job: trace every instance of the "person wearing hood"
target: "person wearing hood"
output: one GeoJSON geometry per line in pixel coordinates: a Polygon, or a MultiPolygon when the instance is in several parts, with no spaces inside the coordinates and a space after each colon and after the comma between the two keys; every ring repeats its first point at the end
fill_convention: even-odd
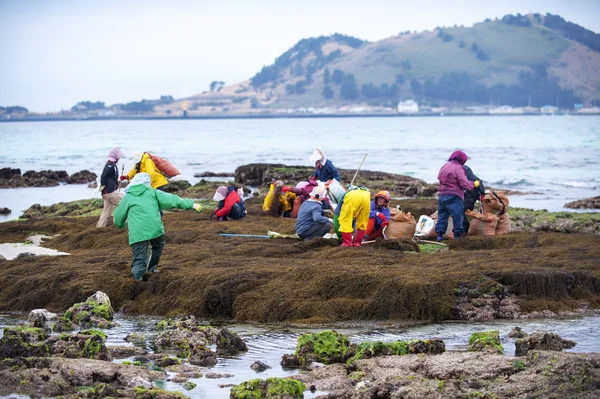
{"type": "Polygon", "coordinates": [[[145,273],[157,272],[157,268],[165,243],[165,230],[159,211],[175,208],[184,209],[194,209],[199,212],[203,211],[202,205],[194,203],[192,199],[183,199],[173,194],[167,193],[151,188],[151,178],[148,173],[140,172],[135,175],[129,184],[127,192],[121,201],[114,214],[114,224],[120,228],[125,228],[127,222],[129,244],[132,250],[132,275],[135,280],[143,280],[145,273]],[[150,255],[147,251],[150,244],[150,255]]]}
{"type": "Polygon", "coordinates": [[[296,234],[305,241],[309,241],[313,238],[320,238],[329,232],[333,224],[333,220],[323,215],[324,206],[322,202],[326,197],[326,188],[317,186],[313,188],[307,200],[302,203],[297,216],[296,225],[296,234]]]}
{"type": "Polygon", "coordinates": [[[340,176],[338,171],[331,161],[329,160],[321,149],[316,149],[313,153],[309,159],[309,161],[315,162],[315,171],[310,177],[323,182],[327,188],[334,178],[340,183],[340,176]]]}
{"type": "Polygon", "coordinates": [[[375,196],[371,203],[368,226],[366,232],[366,239],[373,240],[373,239],[382,238],[383,229],[389,222],[391,217],[390,213],[389,204],[391,196],[387,190],[380,190],[375,196]]]}
{"type": "Polygon", "coordinates": [[[109,151],[108,155],[108,159],[105,165],[100,178],[100,187],[104,203],[102,213],[96,225],[97,228],[103,228],[107,226],[108,220],[112,213],[114,208],[118,205],[124,195],[119,192],[119,171],[117,163],[125,154],[118,148],[116,147],[109,151]]]}
{"type": "Polygon", "coordinates": [[[242,198],[243,194],[242,188],[238,190],[233,186],[219,186],[216,191],[212,199],[219,202],[215,211],[215,216],[216,220],[221,221],[227,220],[229,218],[236,220],[242,219],[246,214],[245,204],[242,198]]]}
{"type": "Polygon", "coordinates": [[[447,163],[443,165],[438,174],[439,186],[438,213],[438,219],[435,228],[437,235],[437,240],[442,241],[448,225],[448,217],[452,216],[454,238],[460,238],[464,233],[463,218],[464,220],[464,190],[470,191],[481,184],[477,179],[473,182],[468,180],[464,167],[463,167],[469,158],[463,151],[455,151],[450,156],[447,163]]]}
{"type": "Polygon", "coordinates": [[[151,178],[151,188],[162,190],[162,187],[168,184],[168,181],[164,174],[158,169],[148,153],[144,152],[145,153],[134,152],[132,155],[132,159],[135,164],[126,176],[121,176],[121,180],[132,180],[136,174],[143,172],[149,174],[151,178]]]}

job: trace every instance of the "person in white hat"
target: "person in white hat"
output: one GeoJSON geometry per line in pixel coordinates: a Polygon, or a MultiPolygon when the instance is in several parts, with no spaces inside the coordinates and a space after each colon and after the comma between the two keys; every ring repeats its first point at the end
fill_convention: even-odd
{"type": "Polygon", "coordinates": [[[335,179],[339,182],[340,180],[340,176],[338,171],[330,160],[326,156],[322,150],[317,148],[313,153],[309,159],[309,161],[315,162],[315,172],[310,176],[315,178],[314,179],[325,183],[325,186],[328,187],[332,180],[335,179]]]}
{"type": "Polygon", "coordinates": [[[326,197],[326,189],[320,186],[316,186],[309,195],[309,199],[303,202],[298,213],[296,223],[296,234],[305,241],[309,241],[313,238],[322,237],[329,232],[333,223],[333,220],[323,215],[323,206],[322,202],[326,197]]]}
{"type": "Polygon", "coordinates": [[[96,226],[98,228],[103,228],[107,226],[108,219],[111,215],[114,208],[118,205],[124,195],[119,192],[119,170],[116,162],[125,155],[117,146],[109,151],[106,164],[105,165],[100,178],[100,189],[104,201],[103,210],[96,226]]]}

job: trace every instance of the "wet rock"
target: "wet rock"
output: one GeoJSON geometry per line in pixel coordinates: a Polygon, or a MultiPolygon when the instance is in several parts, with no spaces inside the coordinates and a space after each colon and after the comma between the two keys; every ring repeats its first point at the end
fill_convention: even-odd
{"type": "Polygon", "coordinates": [[[66,311],[61,319],[69,321],[78,326],[84,328],[112,328],[117,324],[112,321],[114,312],[107,295],[99,291],[97,291],[94,295],[90,296],[85,302],[75,304],[66,311]]]}
{"type": "Polygon", "coordinates": [[[296,380],[284,378],[277,378],[273,377],[265,380],[256,379],[247,381],[237,385],[231,388],[230,395],[230,399],[240,399],[252,397],[261,398],[266,398],[270,397],[275,398],[281,398],[302,399],[306,387],[304,383],[296,380]]]}
{"type": "Polygon", "coordinates": [[[131,333],[126,336],[124,340],[127,342],[142,344],[146,342],[146,337],[144,334],[136,333],[131,333]]]}
{"type": "Polygon", "coordinates": [[[204,346],[197,346],[193,348],[189,357],[189,362],[194,365],[201,366],[209,367],[214,366],[217,362],[217,355],[212,351],[208,348],[204,346]]]}
{"type": "Polygon", "coordinates": [[[18,169],[8,168],[0,168],[0,180],[9,180],[15,178],[20,178],[21,176],[21,170],[17,168],[18,169]]]}
{"type": "Polygon", "coordinates": [[[204,378],[213,379],[230,378],[234,376],[232,374],[224,373],[207,373],[204,378]]]}
{"type": "Polygon", "coordinates": [[[0,208],[0,215],[7,215],[11,213],[12,212],[11,209],[5,207],[1,207],[3,208],[0,208]]]}
{"type": "Polygon", "coordinates": [[[283,368],[297,368],[302,367],[306,365],[304,359],[299,356],[290,354],[284,354],[280,363],[283,368]]]}
{"type": "Polygon", "coordinates": [[[65,332],[72,331],[78,328],[77,327],[77,326],[69,320],[64,318],[65,317],[61,317],[54,325],[52,329],[55,332],[65,332]]]}
{"type": "Polygon", "coordinates": [[[218,173],[207,171],[206,172],[193,174],[195,175],[193,176],[197,178],[210,177],[231,177],[232,175],[232,173],[218,173]]]}
{"type": "Polygon", "coordinates": [[[158,330],[168,330],[185,329],[199,336],[203,335],[206,342],[210,344],[216,344],[216,338],[219,331],[218,329],[213,327],[206,321],[199,321],[193,315],[178,317],[173,317],[168,319],[162,320],[155,325],[158,330]]]}
{"type": "Polygon", "coordinates": [[[427,340],[397,341],[394,342],[386,343],[380,341],[372,342],[364,342],[357,345],[355,350],[356,354],[350,359],[353,361],[380,356],[382,356],[416,354],[420,353],[427,354],[439,354],[445,352],[445,343],[440,339],[431,339],[427,340]]]}
{"type": "Polygon", "coordinates": [[[596,196],[598,197],[594,197],[576,201],[570,202],[565,205],[565,208],[578,209],[600,209],[600,196],[596,196]]]}
{"type": "Polygon", "coordinates": [[[304,334],[298,337],[298,341],[295,354],[293,355],[284,355],[282,359],[282,366],[289,367],[305,366],[315,361],[320,362],[325,364],[340,363],[344,362],[354,355],[354,347],[350,345],[350,342],[346,336],[333,330],[328,330],[313,334],[304,334]]]}
{"type": "Polygon", "coordinates": [[[194,389],[197,385],[195,383],[191,382],[187,381],[189,382],[186,382],[182,385],[184,389],[189,390],[190,390],[194,389]]]}
{"type": "Polygon", "coordinates": [[[28,316],[28,321],[31,327],[41,328],[49,332],[51,331],[51,327],[48,324],[49,321],[57,320],[57,314],[50,312],[45,309],[35,309],[30,312],[28,316]]]}
{"type": "Polygon", "coordinates": [[[143,378],[144,377],[135,376],[137,377],[132,378],[126,386],[130,388],[141,387],[148,389],[152,388],[153,384],[149,381],[148,380],[143,378]]]}
{"type": "Polygon", "coordinates": [[[205,347],[207,344],[205,335],[201,332],[184,329],[178,329],[174,330],[169,330],[163,331],[156,337],[155,344],[159,352],[170,351],[177,351],[178,357],[184,358],[189,356],[193,348],[200,347],[205,347]]]}
{"type": "Polygon", "coordinates": [[[167,367],[175,365],[181,364],[181,361],[179,359],[171,357],[164,357],[156,360],[156,365],[160,367],[167,367]]]}
{"type": "Polygon", "coordinates": [[[67,178],[67,183],[70,184],[87,184],[87,183],[95,181],[98,176],[94,173],[87,170],[83,170],[78,172],[77,172],[67,178]]]}
{"type": "Polygon", "coordinates": [[[259,361],[256,361],[249,367],[253,370],[257,372],[262,372],[266,370],[272,368],[263,362],[259,361]]]}
{"type": "Polygon", "coordinates": [[[469,351],[476,352],[483,352],[503,354],[504,349],[503,348],[500,341],[499,333],[496,329],[491,331],[473,333],[469,340],[469,351]]]}
{"type": "Polygon", "coordinates": [[[518,356],[526,355],[531,350],[539,350],[560,351],[574,347],[576,344],[573,340],[564,339],[557,334],[546,332],[535,332],[527,336],[517,340],[515,343],[516,349],[515,354],[518,356]]]}
{"type": "Polygon", "coordinates": [[[115,359],[121,359],[139,355],[143,355],[147,353],[144,349],[134,346],[107,346],[112,358],[115,359]]]}
{"type": "Polygon", "coordinates": [[[179,193],[184,191],[190,187],[191,187],[191,185],[188,181],[184,180],[172,180],[162,189],[166,192],[171,193],[179,193]]]}
{"type": "Polygon", "coordinates": [[[97,330],[87,330],[74,335],[62,334],[56,337],[52,337],[47,341],[51,348],[50,350],[53,356],[58,356],[68,358],[84,358],[111,361],[112,357],[110,352],[105,345],[106,336],[101,332],[97,330]]]}
{"type": "Polygon", "coordinates": [[[235,384],[231,383],[229,384],[218,384],[217,386],[220,388],[226,388],[235,386],[235,384]]]}
{"type": "Polygon", "coordinates": [[[521,329],[522,328],[517,326],[513,328],[508,335],[508,338],[514,338],[516,339],[525,338],[529,335],[526,332],[521,329]]]}
{"type": "Polygon", "coordinates": [[[226,328],[222,328],[217,336],[217,352],[221,354],[225,354],[234,355],[240,352],[245,352],[249,350],[243,340],[235,333],[230,331],[226,328]]]}
{"type": "Polygon", "coordinates": [[[29,252],[22,252],[17,255],[15,259],[28,258],[32,257],[36,257],[36,254],[29,252]]]}
{"type": "Polygon", "coordinates": [[[49,336],[47,332],[40,328],[18,326],[14,327],[5,327],[3,336],[0,340],[0,360],[7,358],[26,357],[44,357],[50,355],[50,347],[46,340],[49,336]]]}

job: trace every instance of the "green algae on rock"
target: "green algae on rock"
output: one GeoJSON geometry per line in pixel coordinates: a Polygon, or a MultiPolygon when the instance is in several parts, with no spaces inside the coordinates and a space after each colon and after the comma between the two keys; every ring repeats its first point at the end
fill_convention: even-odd
{"type": "Polygon", "coordinates": [[[430,339],[426,340],[418,340],[404,341],[400,340],[388,343],[380,342],[382,341],[370,342],[362,342],[356,346],[356,353],[352,358],[348,360],[348,363],[361,359],[366,359],[379,356],[417,354],[421,353],[430,354],[439,354],[445,352],[445,343],[440,339],[430,339]]]}
{"type": "Polygon", "coordinates": [[[504,349],[500,341],[499,331],[495,330],[484,332],[477,332],[472,334],[469,340],[469,351],[476,352],[487,352],[503,354],[504,353],[504,349]]]}
{"type": "Polygon", "coordinates": [[[231,388],[230,399],[266,399],[287,398],[302,399],[306,387],[303,382],[287,378],[282,378],[272,377],[265,380],[257,379],[246,381],[231,388]]]}

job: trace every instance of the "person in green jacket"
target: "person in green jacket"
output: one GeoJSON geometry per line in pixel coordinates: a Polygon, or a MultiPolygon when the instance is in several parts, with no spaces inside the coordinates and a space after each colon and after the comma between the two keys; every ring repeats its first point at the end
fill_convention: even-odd
{"type": "Polygon", "coordinates": [[[157,268],[165,243],[165,235],[164,226],[161,219],[160,211],[174,208],[187,209],[194,209],[200,213],[203,209],[200,204],[196,204],[190,199],[183,199],[175,195],[151,188],[151,179],[149,174],[141,172],[135,175],[128,186],[127,191],[114,213],[114,224],[120,228],[125,228],[127,221],[128,229],[128,238],[133,257],[131,265],[133,278],[137,280],[143,280],[146,272],[158,272],[157,268]],[[148,255],[148,244],[151,248],[148,255]]]}

